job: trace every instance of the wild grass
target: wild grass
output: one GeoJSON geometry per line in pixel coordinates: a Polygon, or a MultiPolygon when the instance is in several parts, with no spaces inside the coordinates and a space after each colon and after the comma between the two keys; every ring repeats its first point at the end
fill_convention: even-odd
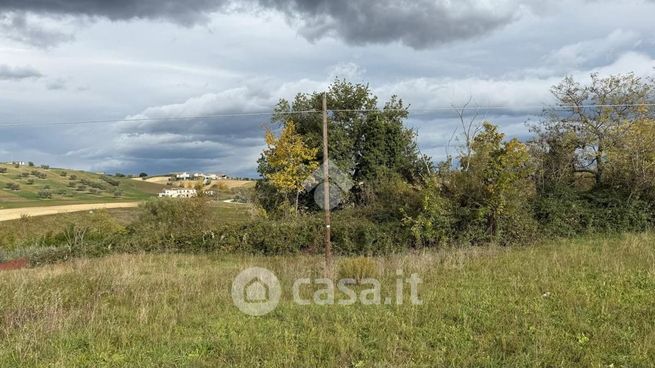
{"type": "MultiPolygon", "coordinates": [[[[66,230],[69,225],[73,224],[81,228],[87,228],[100,231],[105,230],[106,226],[100,228],[99,225],[106,225],[109,221],[115,227],[124,227],[135,221],[141,215],[143,208],[123,208],[121,209],[106,209],[35,217],[25,216],[20,219],[0,222],[0,251],[11,251],[19,247],[32,244],[39,244],[45,237],[52,236],[66,230]]],[[[223,224],[244,222],[248,217],[248,205],[213,202],[208,206],[209,217],[208,222],[212,224],[223,224]]]]}
{"type": "MultiPolygon", "coordinates": [[[[400,366],[541,366],[648,367],[655,359],[655,233],[553,241],[531,247],[497,247],[448,249],[374,258],[383,287],[393,284],[398,268],[406,275],[415,272],[424,280],[418,289],[423,305],[297,305],[291,299],[291,285],[297,277],[322,277],[321,256],[260,257],[165,254],[115,255],[98,259],[79,259],[46,267],[0,272],[0,366],[87,366],[192,367],[313,366],[353,367],[400,366]],[[230,295],[231,279],[243,269],[255,265],[272,269],[282,282],[283,296],[277,309],[261,318],[245,315],[233,306],[230,295]]],[[[349,259],[340,257],[335,268],[349,259]]]]}

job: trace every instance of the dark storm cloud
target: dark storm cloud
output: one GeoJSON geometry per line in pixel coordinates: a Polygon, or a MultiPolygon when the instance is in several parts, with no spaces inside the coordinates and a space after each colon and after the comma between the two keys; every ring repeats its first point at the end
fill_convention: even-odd
{"type": "Polygon", "coordinates": [[[67,0],[61,1],[39,0],[0,0],[0,12],[31,12],[36,14],[102,17],[112,20],[127,20],[140,18],[145,19],[163,19],[185,25],[189,25],[206,20],[207,13],[220,9],[226,2],[222,0],[187,0],[183,1],[175,0],[67,0]]]}
{"type": "MultiPolygon", "coordinates": [[[[355,45],[382,44],[398,42],[417,49],[421,49],[445,43],[484,35],[513,21],[518,6],[514,0],[507,0],[491,5],[487,2],[474,0],[449,1],[443,0],[417,0],[411,1],[389,0],[248,0],[240,2],[233,0],[119,0],[115,1],[99,0],[78,0],[58,1],[36,0],[0,0],[0,12],[29,13],[60,16],[102,17],[112,20],[161,19],[188,26],[207,21],[209,13],[219,11],[251,12],[256,10],[275,10],[285,14],[291,25],[297,28],[301,35],[311,41],[328,36],[340,38],[347,43],[355,45]]],[[[27,39],[40,39],[31,37],[27,39]]]]}
{"type": "Polygon", "coordinates": [[[4,64],[0,64],[0,80],[18,80],[30,78],[38,78],[43,75],[37,70],[31,67],[12,67],[4,64]]]}
{"type": "Polygon", "coordinates": [[[412,1],[390,0],[365,0],[361,1],[343,0],[259,0],[261,5],[279,10],[286,14],[292,23],[298,25],[303,36],[311,40],[321,38],[326,34],[335,35],[348,43],[356,45],[399,42],[414,48],[420,49],[452,41],[476,37],[492,31],[512,21],[514,11],[508,7],[504,9],[500,6],[486,6],[474,0],[451,1],[437,0],[416,0],[412,1]]]}

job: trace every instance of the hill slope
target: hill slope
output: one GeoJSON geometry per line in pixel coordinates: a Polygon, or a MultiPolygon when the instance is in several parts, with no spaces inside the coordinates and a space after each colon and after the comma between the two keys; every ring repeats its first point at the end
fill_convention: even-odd
{"type": "Polygon", "coordinates": [[[23,166],[17,167],[6,164],[0,164],[0,208],[13,208],[88,203],[137,201],[146,199],[156,195],[163,186],[159,184],[75,170],[55,168],[47,168],[23,166]]]}

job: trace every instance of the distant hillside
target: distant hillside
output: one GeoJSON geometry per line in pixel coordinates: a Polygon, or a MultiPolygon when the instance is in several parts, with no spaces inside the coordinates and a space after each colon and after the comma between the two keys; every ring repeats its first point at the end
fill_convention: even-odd
{"type": "Polygon", "coordinates": [[[22,166],[18,167],[8,164],[0,164],[0,208],[12,208],[69,204],[111,202],[119,202],[143,200],[156,195],[164,185],[143,181],[137,181],[124,178],[68,169],[22,166]]]}

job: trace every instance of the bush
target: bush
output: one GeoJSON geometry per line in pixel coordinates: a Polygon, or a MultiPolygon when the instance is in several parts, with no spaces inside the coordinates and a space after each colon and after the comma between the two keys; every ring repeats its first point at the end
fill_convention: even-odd
{"type": "Polygon", "coordinates": [[[210,210],[205,200],[201,198],[177,199],[164,198],[151,200],[141,205],[142,212],[138,219],[129,228],[130,237],[129,242],[131,246],[142,250],[161,249],[182,249],[188,246],[187,241],[203,235],[204,231],[213,225],[211,221],[210,210]]]}
{"type": "Polygon", "coordinates": [[[16,183],[7,183],[6,186],[7,189],[11,190],[16,191],[20,190],[20,185],[16,183]]]}
{"type": "Polygon", "coordinates": [[[32,179],[28,179],[27,181],[26,179],[26,184],[30,185],[34,184],[34,180],[32,179]]]}
{"type": "Polygon", "coordinates": [[[94,188],[100,190],[105,190],[106,188],[106,186],[102,183],[93,181],[88,179],[82,178],[80,181],[80,183],[87,186],[91,188],[94,188]]]}
{"type": "Polygon", "coordinates": [[[67,172],[66,171],[62,171],[61,173],[60,171],[60,176],[65,177],[67,176],[67,172]]]}
{"type": "Polygon", "coordinates": [[[49,165],[41,165],[40,167],[43,169],[47,170],[51,168],[50,167],[49,165]]]}
{"type": "Polygon", "coordinates": [[[596,190],[589,192],[578,192],[569,188],[558,188],[540,196],[535,205],[535,214],[545,234],[559,236],[572,236],[594,232],[642,231],[652,226],[655,222],[655,209],[651,203],[642,200],[626,197],[615,191],[601,190],[596,190]]]}
{"type": "Polygon", "coordinates": [[[77,175],[73,174],[71,175],[70,175],[69,179],[72,181],[77,180],[77,175]]]}
{"type": "Polygon", "coordinates": [[[0,167],[0,174],[8,173],[6,172],[8,171],[7,168],[2,167],[1,169],[0,167]]]}
{"type": "Polygon", "coordinates": [[[41,199],[51,199],[52,197],[52,193],[48,190],[42,190],[37,193],[37,197],[41,199]]]}
{"type": "Polygon", "coordinates": [[[112,186],[118,186],[120,185],[120,181],[117,180],[112,178],[105,175],[103,175],[99,178],[102,180],[106,182],[112,186]]]}

